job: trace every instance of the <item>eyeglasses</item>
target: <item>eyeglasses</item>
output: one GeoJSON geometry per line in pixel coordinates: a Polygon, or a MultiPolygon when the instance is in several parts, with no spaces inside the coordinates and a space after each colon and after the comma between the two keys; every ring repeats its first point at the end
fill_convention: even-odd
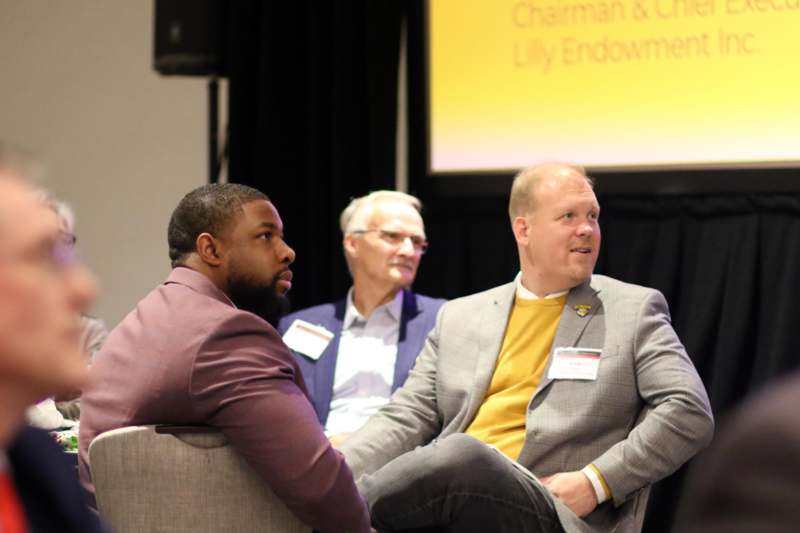
{"type": "Polygon", "coordinates": [[[356,234],[377,233],[380,238],[386,243],[398,248],[402,246],[407,239],[411,241],[412,246],[416,252],[423,254],[427,251],[429,244],[425,238],[418,235],[413,235],[400,232],[391,231],[380,229],[372,229],[368,230],[356,230],[351,233],[356,234]]]}
{"type": "Polygon", "coordinates": [[[74,263],[76,259],[75,245],[76,239],[74,235],[66,233],[62,233],[50,241],[43,241],[37,245],[31,247],[13,256],[8,255],[0,256],[2,263],[7,261],[21,265],[45,269],[52,272],[58,272],[74,263]]]}
{"type": "Polygon", "coordinates": [[[65,232],[57,239],[53,245],[53,250],[52,255],[54,264],[58,267],[63,267],[72,263],[75,261],[76,257],[75,247],[77,239],[75,235],[70,233],[65,232]]]}

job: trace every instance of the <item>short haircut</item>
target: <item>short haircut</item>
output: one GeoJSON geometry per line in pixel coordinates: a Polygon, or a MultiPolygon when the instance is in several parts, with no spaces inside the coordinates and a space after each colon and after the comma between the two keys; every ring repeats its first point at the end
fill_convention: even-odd
{"type": "Polygon", "coordinates": [[[76,217],[74,211],[68,203],[53,197],[51,197],[50,203],[52,208],[63,222],[65,231],[70,234],[74,234],[75,232],[76,217]]]}
{"type": "Polygon", "coordinates": [[[36,192],[43,204],[53,211],[59,218],[62,223],[64,231],[69,234],[74,235],[75,231],[76,216],[73,209],[65,202],[58,199],[49,191],[43,188],[38,188],[36,192]]]}
{"type": "Polygon", "coordinates": [[[168,228],[169,256],[173,267],[181,265],[191,253],[195,252],[197,237],[204,232],[218,237],[224,232],[232,218],[241,211],[243,205],[256,200],[270,200],[265,194],[253,188],[240,184],[226,183],[205,185],[188,193],[180,202],[172,214],[168,228]]]}
{"type": "Polygon", "coordinates": [[[585,170],[582,166],[574,164],[558,162],[548,162],[522,169],[514,178],[512,184],[509,202],[509,215],[512,223],[515,217],[524,215],[529,212],[535,207],[534,202],[534,193],[540,181],[552,171],[567,168],[572,170],[578,173],[585,178],[591,187],[594,187],[594,180],[586,174],[585,170]]]}
{"type": "Polygon", "coordinates": [[[364,230],[371,219],[374,212],[375,205],[380,203],[389,201],[393,202],[404,203],[414,208],[417,212],[421,213],[422,209],[422,205],[419,199],[411,195],[399,191],[383,190],[378,190],[358,198],[354,198],[343,211],[340,216],[340,227],[343,234],[347,235],[355,231],[364,230]]]}

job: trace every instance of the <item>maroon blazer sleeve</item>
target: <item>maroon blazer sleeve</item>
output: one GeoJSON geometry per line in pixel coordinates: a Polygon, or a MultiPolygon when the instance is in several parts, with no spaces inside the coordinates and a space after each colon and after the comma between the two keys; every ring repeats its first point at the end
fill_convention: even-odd
{"type": "Polygon", "coordinates": [[[368,512],[342,455],[332,447],[324,434],[306,394],[302,377],[289,351],[275,330],[253,314],[239,312],[218,325],[198,352],[193,367],[190,390],[195,408],[208,424],[221,430],[230,442],[295,514],[314,529],[325,532],[351,531],[355,532],[370,531],[368,512]]]}

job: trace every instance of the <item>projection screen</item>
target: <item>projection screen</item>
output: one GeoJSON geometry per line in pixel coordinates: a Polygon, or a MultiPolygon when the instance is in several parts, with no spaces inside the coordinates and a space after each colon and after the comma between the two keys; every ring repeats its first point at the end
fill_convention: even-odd
{"type": "Polygon", "coordinates": [[[596,170],[634,170],[692,168],[780,167],[799,166],[800,146],[800,0],[429,0],[427,8],[429,169],[432,174],[504,171],[546,160],[574,161],[596,170]]]}

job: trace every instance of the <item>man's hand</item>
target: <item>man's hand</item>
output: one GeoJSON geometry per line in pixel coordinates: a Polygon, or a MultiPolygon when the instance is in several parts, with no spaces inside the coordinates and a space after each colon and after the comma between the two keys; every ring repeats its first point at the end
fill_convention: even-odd
{"type": "Polygon", "coordinates": [[[589,479],[581,471],[573,471],[571,472],[559,473],[540,479],[543,484],[552,494],[566,505],[579,517],[584,517],[593,511],[598,504],[597,497],[589,479]]]}
{"type": "Polygon", "coordinates": [[[332,446],[338,449],[351,434],[352,433],[336,433],[338,434],[333,434],[329,436],[329,440],[332,446]]]}

